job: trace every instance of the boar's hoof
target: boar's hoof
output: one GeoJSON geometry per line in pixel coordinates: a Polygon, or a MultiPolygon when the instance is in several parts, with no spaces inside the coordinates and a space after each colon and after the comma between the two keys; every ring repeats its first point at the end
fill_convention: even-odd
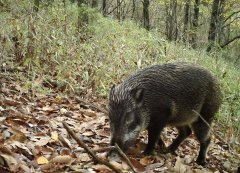
{"type": "Polygon", "coordinates": [[[157,154],[153,151],[155,150],[148,151],[150,150],[146,150],[142,153],[147,156],[151,155],[155,155],[157,154]]]}
{"type": "Polygon", "coordinates": [[[196,162],[198,165],[205,166],[206,164],[206,163],[205,159],[197,158],[196,162]]]}

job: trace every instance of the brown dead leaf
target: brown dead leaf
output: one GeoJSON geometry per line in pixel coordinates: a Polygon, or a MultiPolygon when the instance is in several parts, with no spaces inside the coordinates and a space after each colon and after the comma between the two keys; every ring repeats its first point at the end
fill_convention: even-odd
{"type": "Polygon", "coordinates": [[[108,166],[103,165],[93,165],[92,168],[98,172],[101,173],[111,173],[114,172],[107,167],[108,166]]]}
{"type": "Polygon", "coordinates": [[[169,171],[165,171],[169,169],[165,166],[164,165],[163,167],[164,163],[155,163],[153,164],[147,165],[146,168],[146,172],[150,173],[155,172],[171,172],[169,171]]]}
{"type": "Polygon", "coordinates": [[[145,166],[150,164],[153,163],[153,158],[151,156],[147,156],[140,159],[140,164],[145,166]]]}
{"type": "Polygon", "coordinates": [[[84,136],[89,136],[87,137],[95,135],[95,133],[89,130],[81,134],[84,136]]]}
{"type": "Polygon", "coordinates": [[[48,163],[40,165],[41,170],[47,170],[51,169],[55,167],[55,164],[53,163],[48,163]]]}
{"type": "Polygon", "coordinates": [[[17,159],[13,156],[12,155],[0,153],[0,155],[4,160],[8,167],[11,171],[16,172],[16,171],[19,167],[17,159]]]}
{"type": "Polygon", "coordinates": [[[180,157],[178,156],[176,159],[176,164],[175,162],[174,170],[178,173],[185,173],[186,172],[188,168],[187,165],[185,165],[180,157]]]}
{"type": "Polygon", "coordinates": [[[20,142],[24,142],[27,138],[27,136],[23,133],[18,133],[16,134],[15,134],[11,136],[11,140],[20,142]]]}
{"type": "Polygon", "coordinates": [[[31,139],[32,141],[36,141],[35,144],[35,145],[39,146],[43,146],[47,144],[47,143],[51,141],[51,138],[47,136],[43,136],[45,137],[32,137],[31,139]]]}
{"type": "Polygon", "coordinates": [[[10,146],[14,149],[20,149],[20,152],[30,159],[31,157],[32,159],[33,154],[32,153],[26,145],[26,144],[18,142],[19,141],[12,141],[9,143],[9,147],[10,146]]]}
{"type": "Polygon", "coordinates": [[[71,149],[72,149],[72,146],[70,141],[68,141],[70,140],[66,138],[61,135],[59,136],[59,140],[63,146],[67,147],[71,149]]]}
{"type": "Polygon", "coordinates": [[[111,160],[110,163],[115,167],[118,169],[122,170],[123,169],[123,165],[115,161],[111,160]]]}
{"type": "Polygon", "coordinates": [[[48,155],[52,155],[52,154],[54,151],[54,149],[50,147],[46,146],[40,146],[33,144],[35,145],[31,147],[33,152],[34,152],[34,155],[40,155],[38,154],[48,155]]]}
{"type": "Polygon", "coordinates": [[[105,129],[99,129],[101,130],[97,130],[96,133],[100,136],[105,137],[109,137],[110,135],[110,130],[106,131],[105,129]]]}
{"type": "Polygon", "coordinates": [[[14,100],[8,99],[4,99],[3,102],[4,105],[11,106],[17,106],[21,104],[20,102],[14,100]]]}
{"type": "Polygon", "coordinates": [[[87,153],[82,153],[78,155],[78,157],[79,161],[84,162],[92,160],[91,159],[87,153]]]}
{"type": "Polygon", "coordinates": [[[130,157],[129,159],[134,167],[140,172],[144,171],[145,169],[144,165],[143,165],[138,161],[134,158],[130,157]]]}
{"type": "Polygon", "coordinates": [[[84,114],[87,116],[92,117],[96,116],[96,112],[95,112],[90,109],[88,109],[84,111],[84,114]]]}
{"type": "Polygon", "coordinates": [[[42,109],[41,110],[46,112],[49,113],[57,112],[57,110],[52,107],[47,105],[48,106],[42,107],[42,109]]]}
{"type": "Polygon", "coordinates": [[[67,155],[62,155],[64,156],[58,156],[54,157],[51,161],[50,159],[50,162],[55,163],[67,164],[75,160],[75,158],[74,160],[71,156],[67,155]]]}

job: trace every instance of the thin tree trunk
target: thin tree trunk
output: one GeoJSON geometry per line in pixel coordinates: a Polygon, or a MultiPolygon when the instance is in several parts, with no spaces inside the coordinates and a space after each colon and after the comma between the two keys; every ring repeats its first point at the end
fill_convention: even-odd
{"type": "Polygon", "coordinates": [[[195,48],[196,48],[197,44],[197,33],[198,27],[199,23],[198,25],[199,13],[199,8],[200,0],[195,0],[194,5],[194,11],[192,24],[193,26],[193,33],[191,43],[192,43],[192,47],[195,48]]]}
{"type": "Polygon", "coordinates": [[[135,2],[136,4],[135,0],[133,0],[132,3],[132,14],[131,18],[133,19],[134,18],[134,14],[136,9],[136,5],[135,2]]]}
{"type": "Polygon", "coordinates": [[[183,34],[183,40],[185,43],[188,39],[187,29],[188,30],[189,19],[190,13],[189,15],[190,5],[190,0],[186,0],[185,3],[185,12],[184,19],[183,34]]]}
{"type": "Polygon", "coordinates": [[[221,0],[214,0],[212,6],[211,18],[210,22],[210,26],[208,36],[208,41],[209,47],[208,45],[207,51],[210,51],[216,39],[217,29],[218,19],[219,15],[220,3],[221,0]]]}
{"type": "Polygon", "coordinates": [[[217,29],[218,37],[218,43],[221,44],[222,42],[226,42],[225,33],[224,23],[225,19],[224,14],[225,0],[221,0],[220,3],[219,12],[219,16],[217,29]]]}
{"type": "Polygon", "coordinates": [[[178,30],[177,25],[177,0],[171,0],[169,7],[168,7],[166,3],[166,5],[167,9],[166,7],[166,16],[167,14],[166,21],[166,35],[168,40],[173,41],[171,40],[176,40],[177,38],[177,34],[178,30]]]}
{"type": "Polygon", "coordinates": [[[117,0],[117,18],[120,23],[121,20],[121,1],[119,0],[117,0]]]}
{"type": "Polygon", "coordinates": [[[98,1],[96,0],[92,0],[92,8],[97,8],[98,6],[98,1]]]}
{"type": "Polygon", "coordinates": [[[107,14],[107,5],[106,0],[102,0],[102,12],[103,16],[106,16],[107,14]]]}
{"type": "Polygon", "coordinates": [[[149,13],[149,0],[143,0],[143,25],[145,29],[149,30],[150,28],[149,13]]]}

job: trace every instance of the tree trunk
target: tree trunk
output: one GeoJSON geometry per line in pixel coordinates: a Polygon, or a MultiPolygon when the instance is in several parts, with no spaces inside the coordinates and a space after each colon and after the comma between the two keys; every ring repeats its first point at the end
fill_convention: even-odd
{"type": "Polygon", "coordinates": [[[143,0],[143,25],[145,29],[149,30],[150,28],[149,13],[149,0],[143,0]]]}
{"type": "Polygon", "coordinates": [[[177,28],[177,0],[171,0],[169,7],[168,7],[166,3],[166,7],[166,35],[168,40],[173,41],[171,40],[176,40],[177,38],[178,29],[177,28]]]}
{"type": "Polygon", "coordinates": [[[134,18],[134,14],[136,9],[136,4],[135,0],[133,0],[132,3],[132,14],[131,18],[133,19],[134,18]]]}
{"type": "Polygon", "coordinates": [[[191,43],[193,48],[196,48],[197,44],[197,34],[198,26],[199,12],[199,8],[200,0],[195,0],[194,5],[194,11],[192,24],[193,28],[192,31],[193,29],[193,33],[191,43]]]}
{"type": "Polygon", "coordinates": [[[98,6],[98,1],[96,0],[92,0],[92,8],[97,8],[98,6]]]}
{"type": "Polygon", "coordinates": [[[121,20],[121,1],[119,0],[117,0],[117,18],[120,23],[121,20]]]}
{"type": "Polygon", "coordinates": [[[209,45],[207,49],[208,53],[210,51],[212,47],[215,43],[219,28],[221,27],[219,21],[219,17],[222,15],[219,13],[223,13],[221,11],[221,6],[224,5],[224,0],[214,0],[212,6],[211,18],[209,31],[208,38],[208,43],[209,45]]]}
{"type": "Polygon", "coordinates": [[[183,34],[183,40],[185,43],[188,39],[188,34],[187,33],[189,21],[190,13],[189,15],[190,10],[189,12],[190,8],[190,0],[186,0],[185,3],[185,10],[184,19],[183,34]]]}
{"type": "Polygon", "coordinates": [[[226,42],[225,33],[225,28],[223,28],[225,19],[224,14],[225,0],[221,0],[223,1],[220,1],[219,14],[218,25],[217,29],[219,30],[217,30],[218,36],[218,43],[220,44],[224,42],[226,42]]]}
{"type": "Polygon", "coordinates": [[[102,0],[102,12],[103,16],[107,16],[107,5],[106,0],[102,0]]]}

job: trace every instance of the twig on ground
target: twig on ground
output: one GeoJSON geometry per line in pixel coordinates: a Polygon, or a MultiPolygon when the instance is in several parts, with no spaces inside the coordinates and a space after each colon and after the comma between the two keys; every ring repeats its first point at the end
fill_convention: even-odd
{"type": "MultiPolygon", "coordinates": [[[[200,117],[208,127],[211,127],[209,123],[203,118],[201,114],[194,110],[191,110],[200,117]]],[[[210,128],[210,130],[211,130],[211,129],[210,128]]]]}
{"type": "MultiPolygon", "coordinates": [[[[116,149],[116,147],[114,146],[107,146],[109,147],[104,147],[96,149],[92,149],[92,151],[97,152],[101,152],[110,151],[116,149]]],[[[83,152],[86,150],[82,149],[77,149],[74,151],[79,152],[83,152]]]]}
{"type": "Polygon", "coordinates": [[[136,171],[134,166],[133,166],[131,162],[125,154],[120,148],[116,142],[115,145],[117,151],[118,151],[120,155],[124,158],[126,162],[130,167],[134,173],[137,173],[137,171],[136,171]]]}
{"type": "MultiPolygon", "coordinates": [[[[146,173],[149,173],[153,171],[154,169],[163,167],[165,164],[166,163],[153,163],[155,164],[150,164],[147,166],[146,167],[146,173]]],[[[166,167],[165,166],[166,170],[164,168],[163,171],[166,171],[168,168],[166,167]]]]}
{"type": "Polygon", "coordinates": [[[78,103],[82,103],[89,106],[90,108],[95,110],[98,111],[102,112],[106,114],[108,114],[108,111],[107,110],[97,106],[82,99],[78,97],[75,98],[75,99],[78,103]]]}
{"type": "Polygon", "coordinates": [[[105,165],[114,171],[118,173],[122,173],[122,171],[117,168],[106,160],[102,158],[100,158],[91,150],[89,148],[84,142],[79,139],[76,135],[70,128],[67,124],[66,122],[62,122],[62,123],[64,127],[67,131],[74,139],[78,144],[79,145],[86,150],[86,151],[92,158],[95,164],[97,164],[97,163],[105,165]]]}
{"type": "MultiPolygon", "coordinates": [[[[228,145],[229,149],[233,150],[233,149],[229,144],[229,143],[224,140],[221,136],[215,133],[215,131],[211,130],[211,128],[210,129],[211,133],[215,135],[213,136],[217,136],[217,138],[218,138],[224,143],[227,145],[228,145]]],[[[204,124],[205,122],[207,126],[210,127],[211,127],[210,124],[203,118],[201,114],[194,110],[191,110],[198,115],[204,122],[204,124]]]]}
{"type": "Polygon", "coordinates": [[[68,148],[71,149],[73,148],[65,141],[65,140],[62,135],[59,135],[58,140],[59,138],[60,143],[61,142],[63,146],[68,148]]]}

